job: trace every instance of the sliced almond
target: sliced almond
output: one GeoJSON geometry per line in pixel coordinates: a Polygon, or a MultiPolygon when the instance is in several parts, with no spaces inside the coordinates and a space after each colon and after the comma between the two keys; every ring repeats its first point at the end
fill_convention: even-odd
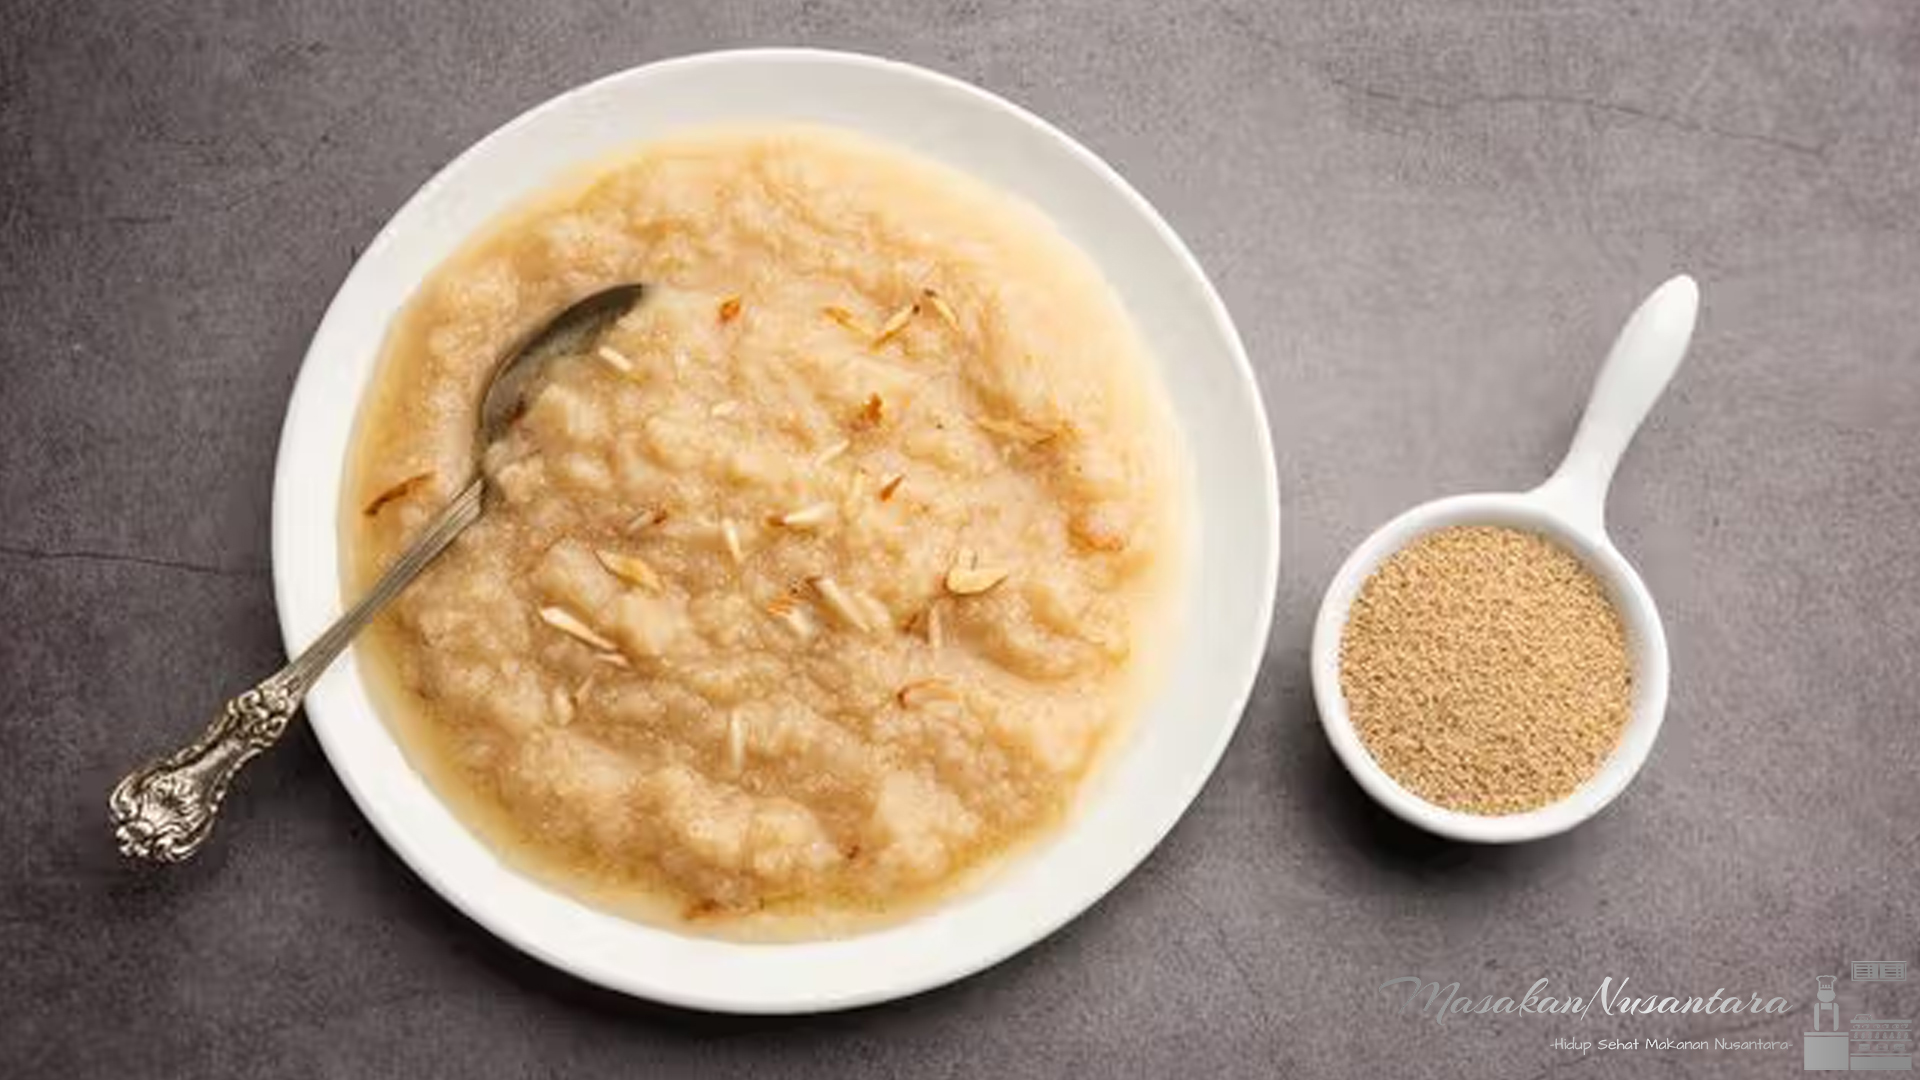
{"type": "Polygon", "coordinates": [[[847,309],[837,306],[829,306],[822,309],[824,315],[852,333],[863,338],[870,338],[874,336],[873,332],[861,322],[847,309]]]}
{"type": "Polygon", "coordinates": [[[741,298],[737,296],[732,296],[725,299],[720,303],[717,313],[719,321],[724,324],[731,322],[739,316],[742,308],[741,298]]]}
{"type": "Polygon", "coordinates": [[[928,645],[935,650],[943,648],[945,643],[943,607],[942,603],[936,599],[926,609],[923,628],[928,645]]]}
{"type": "Polygon", "coordinates": [[[709,416],[716,418],[722,418],[730,416],[737,412],[739,407],[739,401],[726,400],[717,403],[710,407],[709,416]]]}
{"type": "Polygon", "coordinates": [[[1061,434],[1057,428],[1046,427],[1021,419],[1006,420],[987,417],[975,417],[972,422],[982,429],[996,435],[1031,446],[1036,446],[1052,441],[1061,434]]]}
{"type": "Polygon", "coordinates": [[[959,700],[959,694],[953,685],[946,680],[937,678],[916,681],[902,686],[895,694],[896,700],[902,708],[915,708],[937,702],[950,702],[959,700]]]}
{"type": "Polygon", "coordinates": [[[722,519],[720,526],[720,533],[725,549],[735,564],[738,565],[744,563],[744,551],[738,527],[731,519],[722,519]]]}
{"type": "Polygon", "coordinates": [[[904,474],[894,472],[884,479],[878,491],[878,499],[883,502],[890,501],[904,479],[904,474]]]}
{"type": "Polygon", "coordinates": [[[831,462],[843,454],[850,448],[851,444],[847,439],[841,439],[821,451],[813,460],[814,466],[821,466],[831,462]]]}
{"type": "Polygon", "coordinates": [[[810,613],[804,606],[788,597],[782,597],[767,606],[767,611],[797,638],[803,641],[810,640],[817,635],[818,627],[810,613]]]}
{"type": "Polygon", "coordinates": [[[952,329],[958,331],[960,327],[957,317],[949,304],[938,293],[931,289],[922,289],[922,299],[924,303],[932,308],[937,316],[952,329]]]}
{"type": "Polygon", "coordinates": [[[626,356],[611,346],[603,345],[596,349],[595,356],[622,375],[631,375],[635,369],[635,364],[626,356]]]}
{"type": "Polygon", "coordinates": [[[651,566],[638,556],[606,550],[595,550],[596,558],[610,573],[628,583],[648,590],[657,591],[661,589],[662,581],[659,575],[651,566]]]}
{"type": "Polygon", "coordinates": [[[885,344],[904,330],[918,311],[918,303],[904,306],[891,315],[883,324],[871,343],[872,347],[876,348],[885,344]]]}
{"type": "Polygon", "coordinates": [[[831,612],[841,621],[852,628],[863,633],[871,629],[867,616],[860,605],[832,578],[824,576],[809,578],[809,583],[831,612]]]}
{"type": "Polygon", "coordinates": [[[669,513],[664,508],[651,507],[641,511],[629,520],[625,526],[625,531],[629,533],[638,533],[662,524],[668,519],[669,513]]]}
{"type": "Polygon", "coordinates": [[[550,626],[597,650],[618,654],[617,645],[596,632],[579,618],[563,608],[555,606],[539,608],[538,617],[550,626]]]}
{"type": "Polygon", "coordinates": [[[632,666],[631,661],[623,654],[616,652],[600,652],[593,655],[596,661],[624,670],[630,670],[632,666]]]}
{"type": "Polygon", "coordinates": [[[945,584],[948,591],[956,595],[977,595],[993,588],[1009,577],[1009,571],[1003,568],[979,566],[977,553],[963,549],[945,577],[945,584]]]}
{"type": "Polygon", "coordinates": [[[384,507],[393,502],[408,496],[432,479],[435,474],[429,471],[414,475],[402,480],[388,488],[367,503],[363,510],[363,515],[367,517],[377,516],[384,507]]]}
{"type": "Polygon", "coordinates": [[[956,595],[966,596],[984,593],[1003,582],[1009,575],[1009,571],[997,568],[976,568],[952,568],[946,576],[945,583],[948,591],[956,595]]]}
{"type": "Polygon", "coordinates": [[[835,508],[831,502],[819,502],[776,516],[771,520],[783,527],[804,530],[814,529],[832,520],[835,508]]]}
{"type": "Polygon", "coordinates": [[[730,716],[728,720],[727,745],[729,764],[734,774],[739,775],[744,769],[747,744],[747,734],[744,722],[737,716],[730,716]]]}

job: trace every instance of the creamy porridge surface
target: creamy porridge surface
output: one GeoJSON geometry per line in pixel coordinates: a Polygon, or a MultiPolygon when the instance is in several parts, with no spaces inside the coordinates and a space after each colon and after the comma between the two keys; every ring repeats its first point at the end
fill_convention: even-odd
{"type": "Polygon", "coordinates": [[[1173,617],[1188,506],[1183,451],[1132,329],[1098,272],[1033,210],[946,169],[849,134],[783,128],[708,132],[652,144],[559,186],[483,235],[431,278],[397,323],[358,425],[344,516],[350,588],[361,590],[472,471],[476,404],[498,353],[572,299],[618,281],[648,282],[648,297],[587,355],[560,360],[516,427],[482,462],[496,491],[487,513],[396,606],[360,650],[378,676],[384,711],[411,759],[468,825],[511,863],[608,909],[703,934],[796,937],[843,933],[953,892],[1005,854],[1067,819],[1083,782],[1144,702],[1173,617]]]}

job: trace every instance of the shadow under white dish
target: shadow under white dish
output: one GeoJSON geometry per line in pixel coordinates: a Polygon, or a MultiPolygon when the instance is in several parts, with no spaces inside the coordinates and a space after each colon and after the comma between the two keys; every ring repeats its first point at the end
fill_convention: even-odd
{"type": "Polygon", "coordinates": [[[1643,765],[1663,722],[1669,679],[1669,653],[1659,613],[1643,581],[1607,536],[1604,520],[1605,497],[1619,459],[1684,358],[1696,320],[1700,296],[1693,280],[1684,274],[1667,281],[1644,301],[1621,330],[1595,383],[1588,405],[1565,460],[1546,482],[1529,492],[1474,494],[1440,499],[1407,510],[1367,538],[1346,560],[1327,589],[1315,625],[1311,650],[1311,671],[1319,716],[1337,756],[1366,793],[1401,819],[1444,837],[1471,842],[1504,843],[1537,839],[1566,831],[1600,811],[1623,791],[1643,765]],[[1530,811],[1499,815],[1473,814],[1438,806],[1409,791],[1382,768],[1355,731],[1341,686],[1341,640],[1354,599],[1381,563],[1421,536],[1440,529],[1469,525],[1502,526],[1539,533],[1577,556],[1606,589],[1624,624],[1633,680],[1632,712],[1618,745],[1599,771],[1565,799],[1530,811]]]}

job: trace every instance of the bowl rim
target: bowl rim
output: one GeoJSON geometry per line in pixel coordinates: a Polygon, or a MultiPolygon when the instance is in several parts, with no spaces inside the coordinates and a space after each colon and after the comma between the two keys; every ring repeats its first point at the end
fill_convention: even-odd
{"type": "Polygon", "coordinates": [[[1316,618],[1310,652],[1311,675],[1319,718],[1337,757],[1362,789],[1381,806],[1408,823],[1448,839],[1485,844],[1517,843],[1549,837],[1569,830],[1602,811],[1625,791],[1647,760],[1663,724],[1670,677],[1670,656],[1657,606],[1639,575],[1602,530],[1586,528],[1549,494],[1537,491],[1520,493],[1479,493],[1446,497],[1412,507],[1381,526],[1354,549],[1329,583],[1316,618]],[[1633,710],[1618,746],[1599,771],[1563,800],[1530,811],[1500,815],[1476,815],[1438,806],[1405,788],[1384,769],[1360,740],[1347,709],[1339,677],[1340,644],[1351,605],[1366,580],[1384,560],[1427,532],[1464,525],[1499,525],[1539,532],[1577,556],[1603,583],[1625,623],[1634,677],[1633,710]]]}
{"type": "MultiPolygon", "coordinates": [[[[778,47],[697,53],[633,67],[578,85],[524,111],[460,153],[407,199],[360,254],[313,336],[292,391],[276,461],[272,514],[274,593],[288,654],[309,643],[342,607],[337,567],[328,564],[328,584],[312,581],[314,552],[336,550],[331,528],[313,536],[315,519],[336,522],[344,460],[318,462],[309,433],[346,388],[350,429],[364,386],[326,362],[337,338],[350,340],[372,276],[406,225],[439,214],[478,162],[539,124],[560,124],[650,81],[699,76],[736,65],[779,65],[828,78],[863,73],[952,98],[1014,139],[1037,140],[1119,200],[1194,296],[1191,307],[1228,362],[1210,387],[1242,447],[1235,493],[1247,505],[1230,508],[1241,589],[1220,612],[1187,610],[1186,638],[1174,652],[1196,652],[1202,632],[1216,632],[1229,647],[1208,659],[1216,685],[1204,691],[1222,717],[1206,744],[1190,748],[1194,766],[1174,781],[1142,820],[1060,896],[1028,887],[1055,872],[1037,870],[1038,851],[1017,857],[1020,882],[997,879],[979,893],[872,934],[796,945],[750,945],[677,935],[595,911],[492,863],[508,898],[477,891],[468,854],[438,852],[421,842],[429,827],[414,818],[451,814],[435,795],[411,808],[388,788],[425,788],[419,775],[390,776],[398,749],[377,718],[378,736],[364,735],[368,717],[348,715],[346,707],[366,694],[350,652],[316,685],[307,702],[315,735],[336,777],[388,847],[440,896],[502,941],[556,968],[619,992],[683,1007],[736,1013],[779,1014],[851,1008],[914,994],[966,977],[1035,944],[1092,906],[1138,866],[1182,817],[1217,767],[1247,707],[1270,636],[1280,554],[1278,477],[1268,418],[1252,366],[1230,315],[1198,261],[1153,206],[1092,151],[1022,107],[961,80],[916,66],[857,53],[778,47]],[[522,889],[581,925],[558,930],[553,909],[531,916],[522,889]],[[665,974],[619,966],[636,951],[658,961],[665,974]],[[997,895],[1017,885],[1032,894],[1028,911],[997,895]],[[316,468],[326,477],[323,510],[306,480],[316,468]],[[843,975],[835,969],[851,957],[863,970],[843,975]],[[698,972],[697,987],[677,982],[677,973],[698,972]],[[754,985],[754,975],[779,975],[775,986],[754,985]]],[[[1203,516],[1192,559],[1217,535],[1203,516]]],[[[1112,787],[1122,762],[1108,762],[1098,782],[1112,787]]],[[[1084,821],[1044,843],[1062,848],[1084,821]]],[[[1188,417],[1178,425],[1192,447],[1188,417]]]]}

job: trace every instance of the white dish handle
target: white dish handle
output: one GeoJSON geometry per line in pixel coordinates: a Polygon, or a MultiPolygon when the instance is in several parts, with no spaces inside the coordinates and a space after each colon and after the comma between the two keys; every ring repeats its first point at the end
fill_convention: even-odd
{"type": "Polygon", "coordinates": [[[1575,525],[1597,537],[1604,537],[1604,506],[1609,485],[1620,458],[1684,358],[1695,326],[1699,302],[1698,286],[1684,273],[1663,283],[1636,310],[1619,333],[1594,384],[1587,407],[1565,458],[1550,478],[1532,493],[1575,525]]]}

